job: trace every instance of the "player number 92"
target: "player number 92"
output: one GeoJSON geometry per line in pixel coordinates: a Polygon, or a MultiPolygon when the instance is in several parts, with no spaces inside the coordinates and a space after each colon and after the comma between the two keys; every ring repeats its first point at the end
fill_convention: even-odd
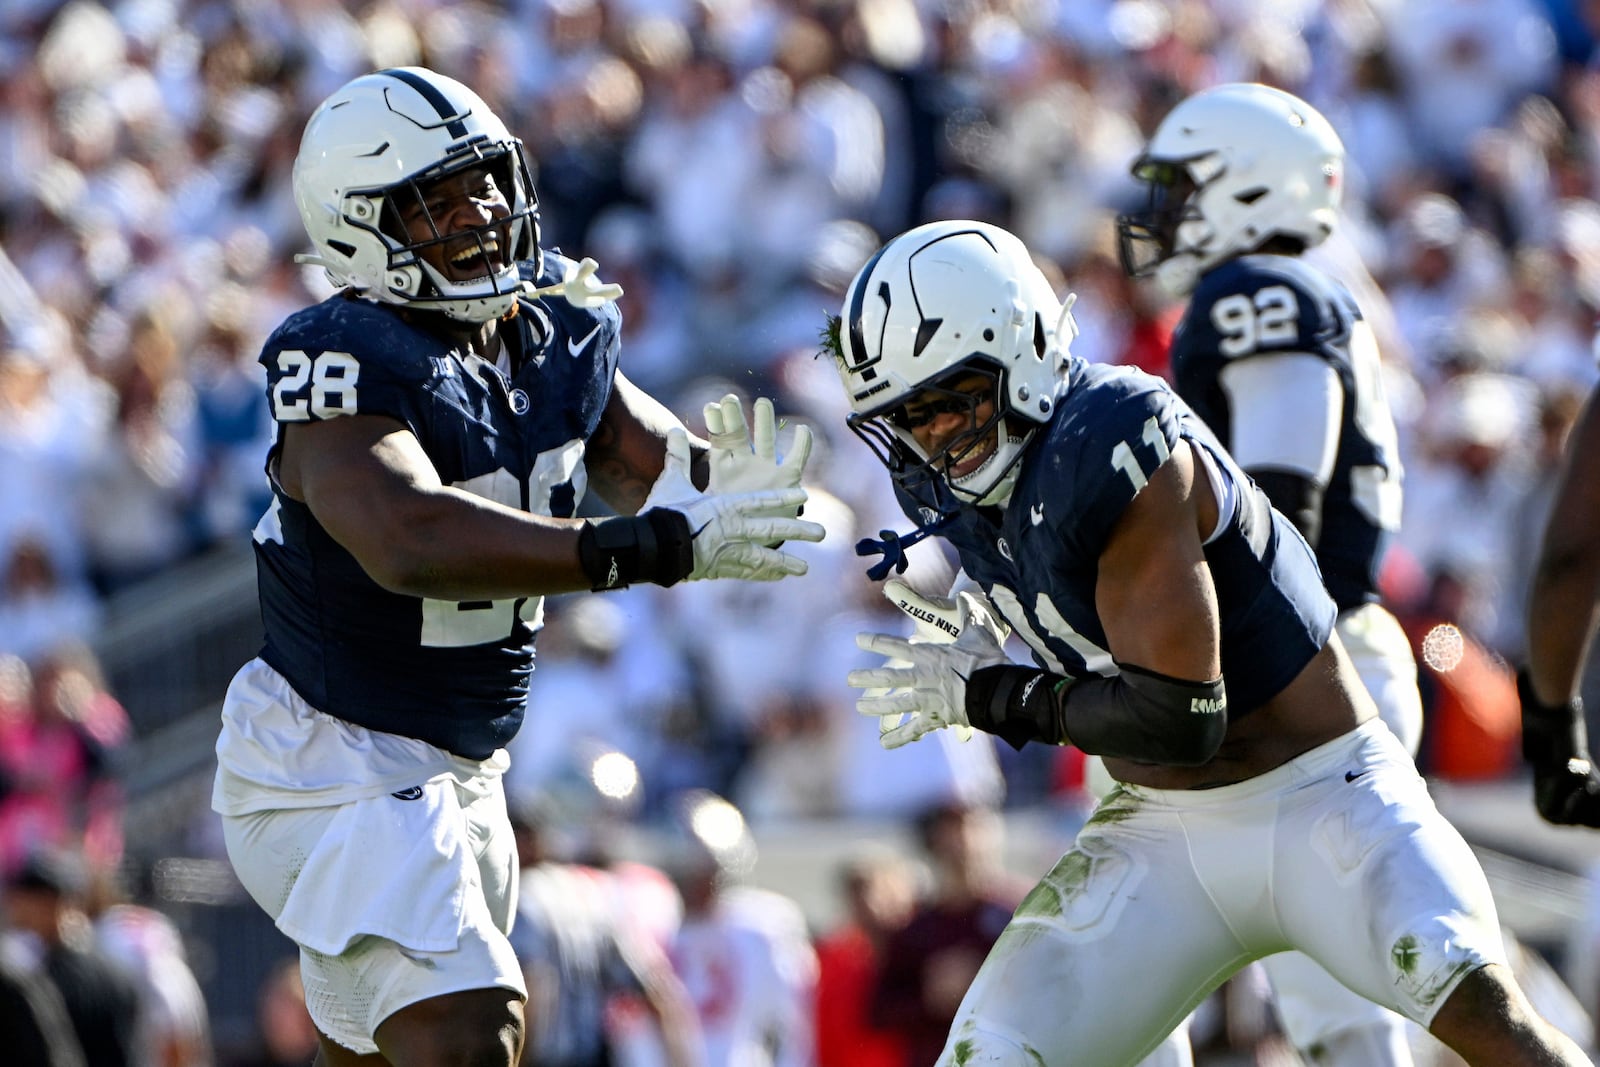
{"type": "Polygon", "coordinates": [[[277,355],[276,364],[280,376],[270,392],[274,419],[280,422],[307,421],[357,413],[355,389],[360,369],[357,360],[349,353],[328,351],[312,356],[301,350],[284,350],[277,355]]]}

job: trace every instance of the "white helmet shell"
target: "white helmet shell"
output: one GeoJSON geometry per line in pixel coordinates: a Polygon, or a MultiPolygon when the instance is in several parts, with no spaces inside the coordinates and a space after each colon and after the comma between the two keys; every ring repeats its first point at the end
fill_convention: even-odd
{"type": "Polygon", "coordinates": [[[1048,420],[1066,386],[1065,367],[1068,347],[1076,329],[1069,314],[1019,238],[998,227],[974,220],[932,222],[905,232],[887,243],[870,259],[847,288],[839,325],[838,367],[852,407],[851,427],[864,435],[892,471],[916,457],[926,466],[942,458],[925,456],[909,433],[885,418],[926,387],[966,371],[986,371],[997,377],[996,408],[1000,419],[998,451],[982,467],[949,484],[960,496],[981,503],[1003,503],[1016,476],[1016,462],[1033,431],[1048,420]]]}
{"type": "Polygon", "coordinates": [[[1131,167],[1135,177],[1153,186],[1151,210],[1119,217],[1124,267],[1135,276],[1154,275],[1165,290],[1180,297],[1191,291],[1202,273],[1226,259],[1256,250],[1277,236],[1293,238],[1309,249],[1325,240],[1335,228],[1344,185],[1345,153],[1337,133],[1318,111],[1294,95],[1259,83],[1234,83],[1207,89],[1182,101],[1161,121],[1144,153],[1131,167]],[[1186,174],[1195,187],[1182,202],[1158,206],[1159,194],[1176,173],[1186,174]],[[1156,258],[1140,259],[1136,247],[1154,240],[1160,247],[1156,258]]]}
{"type": "Polygon", "coordinates": [[[386,69],[357,77],[327,98],[308,120],[293,170],[293,191],[304,225],[317,253],[306,260],[323,266],[331,282],[373,300],[434,310],[461,321],[480,323],[504,315],[515,303],[520,281],[517,261],[538,257],[538,205],[521,143],[477,94],[461,83],[422,67],[386,69]],[[394,192],[487,162],[491,166],[512,214],[494,224],[510,236],[501,267],[465,282],[447,279],[416,253],[420,242],[409,242],[394,219],[394,192]]]}

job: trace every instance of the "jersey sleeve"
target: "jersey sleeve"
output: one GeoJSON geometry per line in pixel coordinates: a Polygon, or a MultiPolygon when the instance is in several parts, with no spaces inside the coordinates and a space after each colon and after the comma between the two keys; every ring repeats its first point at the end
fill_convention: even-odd
{"type": "Polygon", "coordinates": [[[293,316],[268,339],[259,360],[266,372],[269,407],[274,421],[280,424],[323,420],[348,415],[378,415],[392,418],[416,430],[425,418],[421,408],[432,391],[432,381],[455,372],[450,361],[430,356],[428,338],[381,308],[336,297],[293,316]]]}
{"type": "Polygon", "coordinates": [[[1181,434],[1181,413],[1164,387],[1127,387],[1114,404],[1098,406],[1086,424],[1075,428],[1080,441],[1065,446],[1076,459],[1071,468],[1060,468],[1060,484],[1045,489],[1045,497],[1067,501],[1068,507],[1055,509],[1068,517],[1059,531],[1079,559],[1099,559],[1117,522],[1158,469],[1167,462],[1181,434]]]}

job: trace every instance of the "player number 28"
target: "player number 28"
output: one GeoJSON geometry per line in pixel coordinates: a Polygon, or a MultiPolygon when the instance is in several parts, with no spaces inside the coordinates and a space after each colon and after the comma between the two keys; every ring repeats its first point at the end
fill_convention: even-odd
{"type": "Polygon", "coordinates": [[[357,410],[355,389],[360,367],[358,362],[350,353],[327,351],[312,356],[301,350],[285,350],[278,354],[276,364],[281,376],[272,389],[271,398],[275,419],[281,422],[320,419],[342,414],[354,414],[357,410]]]}

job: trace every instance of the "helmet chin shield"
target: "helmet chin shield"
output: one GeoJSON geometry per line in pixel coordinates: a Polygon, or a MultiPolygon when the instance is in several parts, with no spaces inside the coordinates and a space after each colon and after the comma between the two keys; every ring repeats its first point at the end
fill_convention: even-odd
{"type": "Polygon", "coordinates": [[[950,480],[951,490],[959,496],[967,497],[979,506],[1003,506],[1008,502],[1020,472],[1020,460],[1024,450],[1036,431],[1032,428],[1025,429],[1020,435],[1013,435],[1008,431],[1007,420],[1002,417],[996,426],[997,440],[993,453],[975,470],[970,473],[950,480]]]}

